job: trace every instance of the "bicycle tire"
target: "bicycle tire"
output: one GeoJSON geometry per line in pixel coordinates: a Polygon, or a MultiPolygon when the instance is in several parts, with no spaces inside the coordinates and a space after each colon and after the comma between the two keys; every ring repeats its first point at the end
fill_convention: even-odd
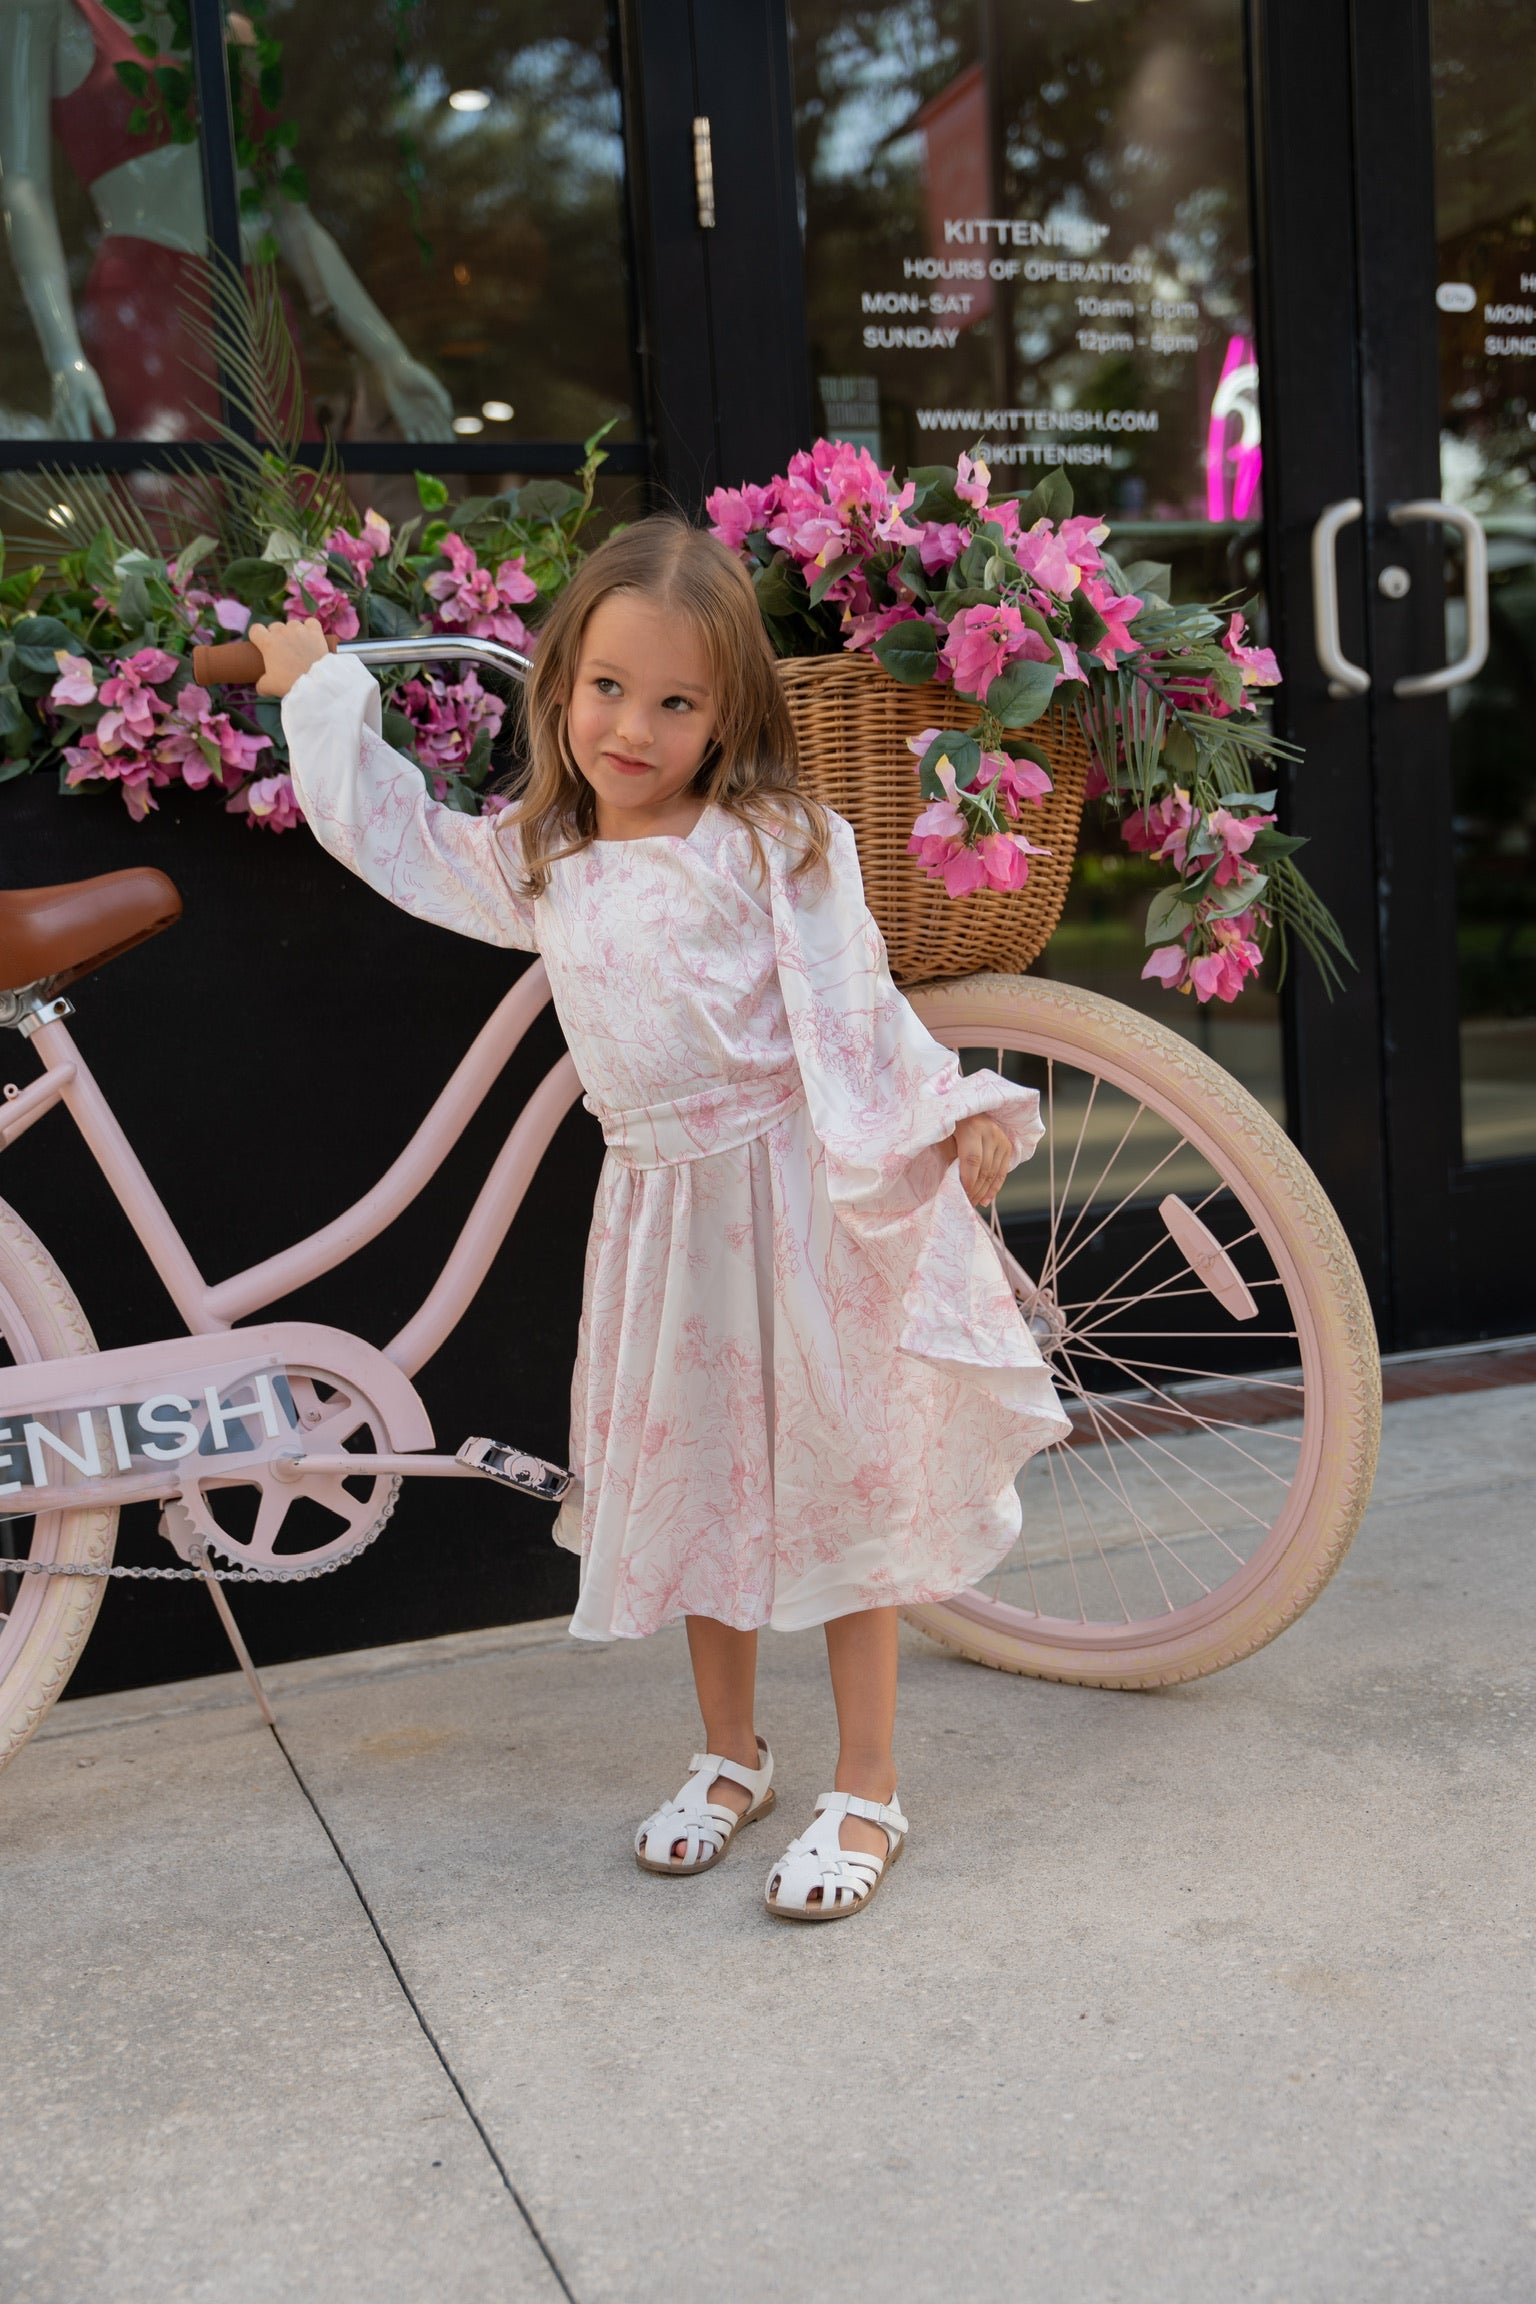
{"type": "MultiPolygon", "coordinates": [[[[1141,1690],[1195,1679],[1251,1655],[1285,1630],[1314,1600],[1344,1557],[1370,1496],[1380,1431],[1380,1367],[1368,1298],[1345,1234],[1321,1187],[1281,1127],[1259,1101],[1189,1041],[1137,1012],[1085,990],[1038,977],[984,976],[916,989],[909,995],[928,1028],[949,1046],[1046,1074],[1055,1111],[1058,1083],[1072,1068],[1148,1114],[1220,1180],[1202,1205],[1214,1223],[1223,1209],[1234,1246],[1252,1263],[1263,1251],[1274,1271],[1253,1286],[1284,1289],[1301,1376],[1234,1378],[1235,1397],[1257,1385],[1266,1446],[1295,1445],[1295,1474],[1262,1542],[1202,1599],[1116,1622],[1080,1604],[1077,1620],[1018,1602],[1021,1589],[1038,1599],[1038,1581],[985,1584],[944,1603],[909,1609],[909,1620],[942,1644],[993,1668],[1086,1685],[1141,1690]],[[1294,1415],[1277,1410],[1294,1393],[1294,1415]]],[[[1260,1426],[1202,1412],[1203,1389],[1152,1376],[1147,1394],[1085,1391],[1082,1370],[1110,1357],[1119,1371],[1170,1366],[1112,1354],[1124,1305],[1202,1296],[1168,1236],[1177,1285],[1085,1299],[1067,1327],[1087,1345],[1062,1344],[1056,1361],[1090,1411],[1083,1459],[1121,1457],[1144,1500],[1154,1480],[1173,1493],[1167,1439],[1178,1434],[1171,1401],[1194,1430],[1178,1444],[1206,1468],[1218,1444],[1255,1463],[1260,1426]]],[[[1172,1512],[1160,1497],[1151,1507],[1096,1471],[1112,1503],[1148,1554],[1159,1586],[1170,1581],[1180,1542],[1134,1528],[1138,1514],[1172,1512]]],[[[1050,1169],[1048,1222],[1053,1253],[1069,1213],[1071,1180],[1058,1210],[1056,1167],[1050,1169]]],[[[1081,1594],[1068,1517],[1057,1499],[1073,1589],[1081,1594]]],[[[1126,1203],[1146,1237],[1151,1201],[1126,1203]]],[[[1114,1562],[1101,1546],[1099,1563],[1120,1599],[1114,1562]]],[[[1210,1493],[1226,1493],[1205,1468],[1194,1475],[1210,1493]]],[[[1195,1509],[1219,1518],[1222,1509],[1200,1493],[1195,1509]]],[[[1059,1539],[1050,1566],[1062,1583],[1059,1539]]]]}
{"type": "MultiPolygon", "coordinates": [[[[4,1576],[0,1560],[0,1590],[11,1602],[0,1624],[0,1768],[26,1744],[67,1683],[93,1625],[105,1587],[105,1577],[4,1576]]],[[[50,1253],[9,1206],[0,1201],[0,1339],[13,1363],[91,1354],[98,1348],[81,1306],[50,1253]]],[[[115,1506],[85,1505],[78,1508],[6,1521],[20,1556],[22,1541],[31,1557],[110,1567],[119,1513],[115,1506]]]]}

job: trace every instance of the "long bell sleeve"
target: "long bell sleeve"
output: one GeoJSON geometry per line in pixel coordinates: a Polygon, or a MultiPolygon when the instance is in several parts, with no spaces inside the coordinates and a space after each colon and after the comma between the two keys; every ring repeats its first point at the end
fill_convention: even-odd
{"type": "Polygon", "coordinates": [[[378,892],[412,915],[483,942],[529,951],[538,950],[535,905],[521,888],[515,826],[495,816],[471,817],[434,801],[418,768],[384,742],[378,685],[359,659],[332,655],[303,674],[282,702],[282,715],[295,791],[312,830],[324,849],[378,892]]]}
{"type": "Polygon", "coordinates": [[[899,1348],[981,1385],[1025,1421],[1029,1447],[1060,1436],[1067,1423],[985,1228],[965,1193],[957,1161],[941,1149],[961,1118],[986,1113],[1010,1134],[1015,1164],[1030,1154],[1042,1135],[1038,1095],[986,1070],[963,1074],[956,1056],[933,1039],[891,979],[882,937],[865,903],[853,831],[835,814],[828,873],[793,876],[786,842],[768,842],[777,969],[812,1124],[822,1146],[833,1214],[877,1262],[903,1305],[899,1348]]]}

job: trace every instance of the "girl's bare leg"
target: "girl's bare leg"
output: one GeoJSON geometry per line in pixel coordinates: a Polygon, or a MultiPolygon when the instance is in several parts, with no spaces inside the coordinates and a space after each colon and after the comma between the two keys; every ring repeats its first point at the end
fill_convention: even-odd
{"type": "MultiPolygon", "coordinates": [[[[894,1797],[897,1781],[893,1750],[898,1671],[898,1612],[894,1607],[873,1608],[826,1622],[825,1633],[841,1743],[834,1788],[883,1803],[894,1797]]],[[[850,1816],[843,1820],[839,1839],[844,1848],[884,1856],[889,1844],[883,1829],[865,1820],[850,1816]]]]}
{"type": "MultiPolygon", "coordinates": [[[[756,1770],[760,1763],[754,1725],[754,1704],[758,1633],[739,1631],[709,1618],[689,1616],[686,1620],[690,1654],[707,1751],[756,1770]]],[[[710,1799],[744,1814],[752,1797],[745,1788],[721,1777],[710,1787],[710,1799]]],[[[682,1858],[685,1842],[673,1843],[673,1856],[682,1858]]]]}

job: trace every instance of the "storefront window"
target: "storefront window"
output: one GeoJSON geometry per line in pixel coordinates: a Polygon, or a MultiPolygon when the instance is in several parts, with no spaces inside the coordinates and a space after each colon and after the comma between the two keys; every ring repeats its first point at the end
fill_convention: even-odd
{"type": "MultiPolygon", "coordinates": [[[[1106,512],[1125,557],[1171,561],[1181,597],[1253,593],[1260,575],[1261,460],[1253,322],[1242,16],[1239,0],[915,0],[877,8],[851,0],[793,0],[794,73],[806,230],[806,288],[815,406],[821,425],[901,466],[949,461],[979,441],[995,477],[1026,489],[1050,466],[1065,466],[1082,509],[1106,512]]],[[[1272,993],[1250,989],[1234,1015],[1218,1017],[1142,985],[1142,919],[1156,875],[1090,822],[1068,912],[1043,962],[1051,971],[1132,1002],[1200,1038],[1279,1114],[1283,1107],[1277,1008],[1272,993]]]]}
{"type": "MultiPolygon", "coordinates": [[[[1433,18],[1443,491],[1477,513],[1489,535],[1492,648],[1480,678],[1451,692],[1461,1023],[1463,1142],[1470,1161],[1536,1154],[1536,517],[1536,97],[1536,22],[1526,7],[1493,0],[1436,0],[1433,18]]],[[[1453,657],[1465,647],[1465,607],[1453,602],[1447,639],[1453,657]]]]}
{"type": "MultiPolygon", "coordinates": [[[[302,363],[307,431],[355,441],[577,440],[614,418],[616,437],[633,437],[619,117],[603,0],[399,0],[250,0],[226,13],[247,255],[275,255],[302,363]]],[[[12,262],[0,291],[0,436],[172,440],[209,436],[214,406],[194,312],[205,231],[186,26],[145,0],[9,0],[0,9],[0,167],[12,262]]]]}

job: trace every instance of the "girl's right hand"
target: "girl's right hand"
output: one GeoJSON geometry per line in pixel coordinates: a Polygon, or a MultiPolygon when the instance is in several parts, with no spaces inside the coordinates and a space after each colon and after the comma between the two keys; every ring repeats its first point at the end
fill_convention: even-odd
{"type": "Polygon", "coordinates": [[[247,637],[261,650],[266,668],[256,688],[260,695],[278,698],[286,696],[301,676],[314,665],[325,660],[330,650],[319,619],[313,617],[273,624],[250,624],[247,637]]]}

